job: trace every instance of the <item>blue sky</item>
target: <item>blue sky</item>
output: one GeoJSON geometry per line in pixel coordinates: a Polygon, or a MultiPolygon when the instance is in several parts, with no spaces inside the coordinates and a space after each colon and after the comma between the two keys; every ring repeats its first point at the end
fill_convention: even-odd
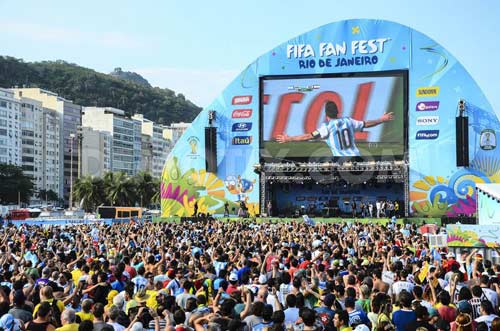
{"type": "Polygon", "coordinates": [[[0,0],[0,54],[14,56],[30,61],[62,59],[103,72],[110,72],[116,67],[140,73],[155,86],[167,87],[184,94],[200,106],[208,105],[240,71],[262,54],[286,40],[327,23],[352,18],[371,18],[391,20],[411,27],[433,38],[455,56],[475,79],[498,114],[500,110],[500,66],[497,59],[500,49],[497,22],[500,17],[500,1],[431,0],[407,1],[402,0],[358,1],[323,0],[311,1],[246,0],[198,1],[146,0],[140,2],[125,0],[76,1],[0,0]]]}

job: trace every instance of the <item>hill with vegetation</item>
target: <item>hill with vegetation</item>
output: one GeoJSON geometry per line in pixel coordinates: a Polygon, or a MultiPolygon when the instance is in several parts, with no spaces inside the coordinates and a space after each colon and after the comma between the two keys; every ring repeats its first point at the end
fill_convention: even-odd
{"type": "Polygon", "coordinates": [[[140,85],[148,87],[152,87],[146,79],[140,75],[134,72],[127,71],[123,71],[122,68],[118,67],[114,69],[114,71],[109,74],[111,76],[136,83],[140,85]]]}
{"type": "MultiPolygon", "coordinates": [[[[63,97],[83,106],[115,107],[126,111],[128,115],[143,114],[145,118],[163,124],[169,124],[173,122],[191,122],[202,109],[185,98],[183,94],[175,92],[167,88],[151,87],[143,83],[134,81],[125,77],[116,77],[60,60],[56,61],[28,62],[12,57],[0,56],[0,87],[7,88],[16,87],[39,87],[56,93],[63,97]]],[[[137,80],[141,76],[133,73],[126,73],[127,76],[137,80]]]]}

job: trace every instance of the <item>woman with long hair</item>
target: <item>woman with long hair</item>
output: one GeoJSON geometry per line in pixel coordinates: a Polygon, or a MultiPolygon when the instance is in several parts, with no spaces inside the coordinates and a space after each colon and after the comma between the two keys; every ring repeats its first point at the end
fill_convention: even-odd
{"type": "Polygon", "coordinates": [[[474,330],[472,317],[469,314],[459,313],[455,320],[455,330],[458,331],[472,331],[474,330]]]}

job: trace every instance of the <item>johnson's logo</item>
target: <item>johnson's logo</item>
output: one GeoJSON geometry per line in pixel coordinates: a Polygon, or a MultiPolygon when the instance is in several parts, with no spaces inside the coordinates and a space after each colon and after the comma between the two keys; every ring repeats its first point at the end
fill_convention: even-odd
{"type": "Polygon", "coordinates": [[[238,110],[233,110],[232,114],[232,118],[250,118],[252,115],[252,109],[236,109],[238,110]]]}
{"type": "Polygon", "coordinates": [[[232,98],[232,105],[246,105],[251,103],[252,101],[252,96],[236,96],[232,98]]]}
{"type": "Polygon", "coordinates": [[[238,123],[234,123],[232,126],[232,132],[239,132],[250,131],[252,127],[252,123],[242,122],[238,123]]]}
{"type": "Polygon", "coordinates": [[[416,107],[416,111],[434,111],[438,110],[439,106],[439,101],[427,101],[425,102],[421,102],[417,103],[416,107]]]}
{"type": "Polygon", "coordinates": [[[237,137],[233,137],[232,142],[233,145],[250,145],[252,142],[252,136],[235,136],[237,137]]]}
{"type": "Polygon", "coordinates": [[[437,125],[439,122],[439,116],[421,116],[416,118],[416,124],[417,126],[430,125],[437,125]]]}
{"type": "Polygon", "coordinates": [[[434,97],[438,96],[440,89],[441,88],[437,86],[434,86],[430,87],[421,87],[416,90],[416,96],[419,97],[434,97]]]}
{"type": "Polygon", "coordinates": [[[416,133],[416,139],[419,140],[433,140],[438,138],[439,136],[439,130],[421,130],[416,133]]]}

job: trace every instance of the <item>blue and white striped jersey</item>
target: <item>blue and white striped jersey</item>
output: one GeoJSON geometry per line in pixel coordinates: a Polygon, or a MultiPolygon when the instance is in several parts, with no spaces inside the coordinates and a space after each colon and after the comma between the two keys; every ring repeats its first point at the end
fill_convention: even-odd
{"type": "Polygon", "coordinates": [[[312,134],[315,138],[320,137],[326,141],[332,152],[333,156],[359,156],[360,153],[355,143],[354,132],[363,130],[364,126],[364,122],[345,117],[346,118],[332,119],[328,123],[324,123],[316,130],[312,134]]]}

